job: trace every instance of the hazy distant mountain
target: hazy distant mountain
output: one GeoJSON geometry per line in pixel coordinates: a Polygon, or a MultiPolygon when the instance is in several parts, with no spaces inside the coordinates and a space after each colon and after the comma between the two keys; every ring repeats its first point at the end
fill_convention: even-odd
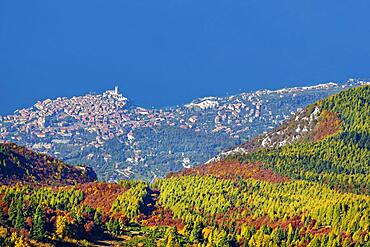
{"type": "Polygon", "coordinates": [[[17,110],[14,114],[0,117],[0,139],[13,142],[56,157],[72,164],[86,164],[94,168],[100,179],[115,180],[126,178],[139,178],[150,179],[174,171],[202,163],[221,152],[240,144],[257,135],[272,129],[306,106],[329,95],[350,87],[366,83],[361,80],[350,80],[345,83],[327,83],[314,86],[289,88],[274,91],[262,90],[225,97],[208,97],[195,100],[185,105],[155,109],[147,109],[133,105],[116,89],[107,91],[102,94],[90,94],[69,98],[63,97],[38,102],[30,108],[17,110]]]}

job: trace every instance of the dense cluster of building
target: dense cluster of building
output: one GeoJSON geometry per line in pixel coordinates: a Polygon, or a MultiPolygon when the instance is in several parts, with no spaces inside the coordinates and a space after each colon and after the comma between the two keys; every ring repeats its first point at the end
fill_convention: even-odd
{"type": "MultiPolygon", "coordinates": [[[[233,135],[248,127],[248,123],[252,123],[255,119],[261,117],[262,102],[258,97],[258,93],[243,94],[238,97],[222,98],[205,98],[181,107],[162,109],[147,109],[140,107],[128,107],[128,100],[119,93],[117,86],[114,90],[109,90],[101,94],[90,94],[83,96],[69,98],[61,97],[54,100],[49,99],[36,103],[33,107],[16,111],[11,115],[0,117],[0,139],[12,139],[19,142],[25,133],[29,138],[39,138],[39,143],[35,146],[36,150],[46,137],[50,141],[43,144],[47,148],[56,143],[66,143],[70,141],[72,136],[78,136],[85,132],[88,132],[95,135],[95,139],[86,144],[98,147],[106,141],[115,137],[122,137],[130,141],[134,140],[133,130],[144,127],[151,127],[161,125],[177,126],[184,129],[193,129],[198,132],[203,131],[223,132],[233,135]],[[208,112],[206,116],[201,112],[208,112]],[[238,130],[238,126],[243,127],[238,130]]],[[[281,120],[279,115],[274,117],[270,110],[268,118],[272,121],[281,120]]]]}

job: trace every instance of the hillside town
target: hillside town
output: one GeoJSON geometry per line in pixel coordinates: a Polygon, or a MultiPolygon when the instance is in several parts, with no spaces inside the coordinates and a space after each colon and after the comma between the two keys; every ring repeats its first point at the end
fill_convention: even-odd
{"type": "Polygon", "coordinates": [[[216,151],[220,145],[224,148],[245,140],[274,127],[287,119],[304,106],[321,98],[355,84],[366,83],[363,81],[353,80],[345,84],[329,83],[306,87],[289,88],[274,91],[268,90],[263,90],[226,97],[208,97],[194,100],[190,103],[177,107],[171,107],[156,109],[150,109],[131,105],[128,99],[124,97],[117,87],[99,94],[90,94],[70,98],[62,97],[37,102],[30,108],[16,110],[12,115],[0,116],[0,140],[14,142],[57,157],[65,157],[73,163],[92,163],[97,170],[99,175],[105,179],[114,179],[122,176],[128,178],[139,171],[134,167],[141,165],[154,176],[162,174],[157,164],[156,170],[152,170],[150,166],[150,160],[165,155],[167,163],[174,163],[169,169],[177,169],[181,166],[188,167],[206,161],[206,157],[200,160],[186,145],[183,149],[174,148],[166,150],[156,145],[152,134],[143,134],[145,129],[157,131],[165,129],[163,133],[168,138],[176,138],[165,132],[171,130],[176,136],[191,132],[203,139],[183,140],[174,140],[185,143],[191,141],[201,143],[204,138],[211,136],[217,137],[217,142],[225,141],[225,147],[218,143],[213,143],[216,151]],[[115,154],[108,152],[111,146],[118,146],[121,153],[118,158],[114,158],[115,154]],[[113,167],[106,171],[106,166],[113,167]],[[66,156],[66,151],[71,154],[66,156]]]}

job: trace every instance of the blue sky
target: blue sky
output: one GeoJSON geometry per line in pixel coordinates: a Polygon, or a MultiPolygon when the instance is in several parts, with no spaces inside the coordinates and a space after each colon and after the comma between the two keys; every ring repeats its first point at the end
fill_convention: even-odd
{"type": "Polygon", "coordinates": [[[117,84],[125,94],[137,104],[149,107],[184,103],[196,97],[211,95],[220,95],[263,88],[276,88],[328,81],[345,80],[350,77],[370,77],[370,27],[369,23],[370,1],[366,0],[278,0],[162,0],[98,0],[65,0],[61,1],[39,0],[26,1],[10,0],[0,0],[0,83],[1,87],[0,114],[9,113],[18,108],[30,106],[38,100],[60,96],[81,95],[90,91],[100,92],[117,84]]]}

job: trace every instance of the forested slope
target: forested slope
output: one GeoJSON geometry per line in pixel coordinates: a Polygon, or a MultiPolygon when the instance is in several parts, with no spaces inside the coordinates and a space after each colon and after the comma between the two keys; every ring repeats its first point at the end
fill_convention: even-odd
{"type": "Polygon", "coordinates": [[[84,166],[70,166],[59,160],[44,154],[38,153],[24,147],[11,143],[0,143],[0,184],[11,184],[20,183],[46,185],[67,185],[80,183],[91,182],[97,179],[97,177],[94,171],[88,167],[84,166]]]}
{"type": "Polygon", "coordinates": [[[159,203],[174,212],[174,217],[182,219],[185,226],[185,234],[193,241],[211,246],[241,245],[251,246],[369,246],[370,236],[370,152],[369,148],[370,118],[370,86],[362,86],[336,94],[307,107],[282,126],[239,147],[236,152],[230,152],[217,162],[169,175],[167,179],[159,180],[156,185],[161,192],[159,203]]]}
{"type": "MultiPolygon", "coordinates": [[[[301,179],[323,183],[340,190],[362,194],[370,194],[370,86],[361,86],[363,87],[354,88],[329,97],[307,108],[306,111],[308,115],[316,109],[320,112],[317,117],[317,122],[311,131],[307,131],[304,135],[287,145],[275,148],[264,148],[242,155],[234,155],[227,158],[231,159],[237,159],[241,162],[248,161],[258,161],[263,162],[265,168],[269,168],[282,175],[297,179],[301,179]]],[[[287,125],[292,124],[288,121],[287,125]]]]}

